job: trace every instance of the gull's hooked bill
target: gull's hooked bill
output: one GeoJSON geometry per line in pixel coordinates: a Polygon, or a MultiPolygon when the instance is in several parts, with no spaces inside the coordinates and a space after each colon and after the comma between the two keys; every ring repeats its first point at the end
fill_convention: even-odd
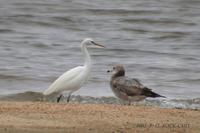
{"type": "Polygon", "coordinates": [[[113,72],[113,70],[107,70],[107,73],[113,72]]]}
{"type": "Polygon", "coordinates": [[[116,68],[114,66],[112,70],[107,70],[107,73],[109,73],[113,72],[116,68]]]}

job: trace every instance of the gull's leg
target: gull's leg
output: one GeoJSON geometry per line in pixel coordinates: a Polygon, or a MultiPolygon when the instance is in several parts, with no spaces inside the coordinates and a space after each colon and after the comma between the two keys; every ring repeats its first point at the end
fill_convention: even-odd
{"type": "Polygon", "coordinates": [[[132,104],[131,100],[128,100],[128,105],[131,106],[132,104]]]}
{"type": "Polygon", "coordinates": [[[63,95],[62,94],[58,97],[57,98],[57,102],[58,104],[60,100],[63,95]]]}

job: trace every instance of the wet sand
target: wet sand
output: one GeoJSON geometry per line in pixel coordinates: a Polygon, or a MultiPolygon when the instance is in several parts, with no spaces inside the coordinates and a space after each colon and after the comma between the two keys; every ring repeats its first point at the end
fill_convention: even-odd
{"type": "Polygon", "coordinates": [[[1,101],[0,104],[0,133],[6,132],[6,133],[10,132],[21,133],[25,132],[34,133],[53,133],[57,132],[62,133],[141,133],[145,132],[150,133],[196,133],[200,131],[200,110],[178,109],[164,109],[156,107],[144,106],[125,106],[119,105],[97,104],[71,104],[61,103],[31,102],[5,102],[1,101]]]}

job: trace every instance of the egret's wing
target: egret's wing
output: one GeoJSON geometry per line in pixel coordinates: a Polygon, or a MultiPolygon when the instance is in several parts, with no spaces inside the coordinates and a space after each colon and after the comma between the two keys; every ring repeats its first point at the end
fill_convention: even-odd
{"type": "Polygon", "coordinates": [[[113,82],[113,86],[117,91],[121,93],[125,93],[129,96],[131,96],[140,95],[142,92],[143,85],[136,79],[130,79],[126,77],[120,77],[116,78],[113,82]]]}
{"type": "Polygon", "coordinates": [[[84,68],[82,67],[84,66],[80,66],[75,68],[74,68],[68,71],[63,74],[51,84],[49,88],[43,92],[44,95],[48,95],[55,92],[60,91],[58,90],[63,89],[63,85],[64,85],[71,80],[72,80],[82,72],[84,68]]]}

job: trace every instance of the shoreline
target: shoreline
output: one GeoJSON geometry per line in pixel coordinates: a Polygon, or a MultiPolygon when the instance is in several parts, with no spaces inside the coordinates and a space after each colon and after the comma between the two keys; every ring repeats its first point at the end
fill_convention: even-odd
{"type": "Polygon", "coordinates": [[[110,104],[96,104],[62,103],[34,102],[14,102],[0,101],[0,132],[9,132],[24,133],[22,132],[39,133],[59,132],[90,133],[96,132],[98,133],[102,132],[107,133],[134,133],[143,132],[154,133],[158,132],[169,133],[177,133],[181,132],[195,133],[200,131],[200,122],[198,118],[200,118],[200,110],[182,109],[170,109],[148,106],[130,106],[110,104]]]}
{"type": "MultiPolygon", "coordinates": [[[[151,106],[163,108],[171,108],[186,109],[190,109],[199,110],[200,108],[200,98],[186,99],[178,99],[158,98],[154,99],[150,98],[145,99],[145,100],[138,102],[134,103],[137,105],[147,106],[151,106]]],[[[2,96],[0,96],[0,101],[4,101],[21,102],[51,102],[55,103],[57,98],[57,96],[55,95],[45,96],[40,92],[36,92],[28,91],[26,92],[20,93],[2,96]]],[[[128,103],[115,97],[111,96],[104,96],[100,97],[86,96],[76,95],[72,95],[70,99],[70,103],[90,104],[112,104],[123,105],[128,103]]],[[[67,97],[63,96],[61,99],[62,104],[63,103],[67,103],[67,97]]]]}

